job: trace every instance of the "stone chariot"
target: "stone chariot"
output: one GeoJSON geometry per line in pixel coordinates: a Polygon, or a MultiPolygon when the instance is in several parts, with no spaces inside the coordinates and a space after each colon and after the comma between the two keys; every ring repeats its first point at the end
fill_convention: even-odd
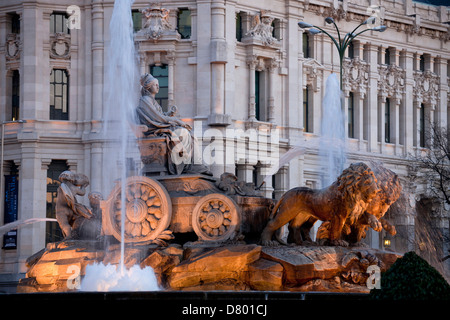
{"type": "Polygon", "coordinates": [[[129,177],[125,182],[124,195],[122,195],[122,187],[120,182],[114,187],[107,200],[101,202],[102,212],[102,227],[104,235],[113,235],[117,240],[129,243],[148,243],[160,238],[170,239],[172,233],[182,233],[195,232],[199,241],[211,242],[222,242],[236,239],[243,234],[260,234],[270,214],[273,204],[272,200],[258,195],[253,185],[237,181],[236,177],[229,173],[223,174],[219,179],[203,174],[184,174],[172,175],[168,174],[168,158],[167,142],[165,138],[160,136],[145,137],[139,134],[137,139],[142,161],[144,165],[142,175],[129,177]],[[121,230],[122,208],[125,208],[123,240],[121,230]]]}

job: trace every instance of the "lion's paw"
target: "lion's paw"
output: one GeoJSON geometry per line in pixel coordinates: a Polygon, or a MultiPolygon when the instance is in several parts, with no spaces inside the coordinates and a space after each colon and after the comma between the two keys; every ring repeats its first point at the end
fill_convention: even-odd
{"type": "Polygon", "coordinates": [[[332,240],[334,241],[330,241],[330,245],[334,246],[338,246],[347,247],[349,246],[349,243],[347,241],[343,240],[332,240]]]}

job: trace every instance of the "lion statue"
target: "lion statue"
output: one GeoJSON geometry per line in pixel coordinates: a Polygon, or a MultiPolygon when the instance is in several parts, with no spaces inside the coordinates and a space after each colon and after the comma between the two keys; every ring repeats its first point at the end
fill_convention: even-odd
{"type": "MultiPolygon", "coordinates": [[[[383,218],[390,206],[397,201],[400,196],[402,189],[398,176],[392,171],[384,167],[379,163],[371,162],[370,165],[377,179],[378,186],[380,190],[375,197],[369,204],[364,213],[360,216],[358,220],[352,222],[348,218],[343,229],[348,233],[343,237],[346,241],[352,244],[360,244],[361,239],[365,238],[366,234],[366,230],[370,227],[378,232],[384,229],[392,236],[396,234],[396,230],[394,226],[390,224],[387,220],[383,218]]],[[[319,227],[316,238],[319,240],[319,243],[326,241],[329,237],[330,222],[326,221],[319,227]]]]}
{"type": "MultiPolygon", "coordinates": [[[[318,220],[330,222],[329,245],[336,245],[347,246],[347,242],[341,239],[342,231],[345,223],[348,219],[353,222],[358,220],[379,191],[377,180],[372,170],[365,163],[353,163],[346,169],[331,186],[320,190],[315,190],[303,187],[293,188],[285,193],[275,206],[271,214],[271,218],[262,233],[260,242],[264,245],[273,245],[278,244],[271,240],[275,232],[289,222],[289,239],[299,245],[306,240],[310,240],[308,234],[314,223],[318,220]]],[[[278,242],[282,242],[277,238],[278,242]]]]}

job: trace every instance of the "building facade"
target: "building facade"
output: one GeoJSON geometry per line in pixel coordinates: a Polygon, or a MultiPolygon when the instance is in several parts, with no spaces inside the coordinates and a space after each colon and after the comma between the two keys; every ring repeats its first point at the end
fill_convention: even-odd
{"type": "MultiPolygon", "coordinates": [[[[400,175],[404,191],[397,207],[389,211],[386,217],[397,227],[398,235],[389,239],[384,233],[371,232],[366,240],[370,246],[403,252],[415,250],[430,259],[430,247],[420,245],[416,229],[421,210],[429,215],[429,227],[444,237],[434,247],[434,256],[445,256],[449,247],[449,207],[434,199],[427,188],[427,179],[414,170],[413,157],[427,151],[427,132],[431,124],[448,129],[450,124],[449,100],[450,68],[450,7],[433,6],[411,1],[327,0],[278,0],[274,1],[234,0],[162,1],[158,4],[135,0],[131,11],[140,73],[150,72],[161,81],[157,98],[164,109],[175,104],[182,118],[191,124],[203,147],[206,162],[216,177],[226,171],[234,173],[241,179],[259,186],[268,197],[278,198],[289,189],[298,186],[321,188],[325,169],[319,160],[323,98],[328,75],[339,72],[339,55],[330,38],[323,34],[313,35],[298,27],[299,20],[319,26],[336,37],[336,30],[325,22],[325,17],[332,16],[344,35],[371,16],[388,28],[384,33],[368,31],[353,40],[344,57],[343,85],[347,143],[347,164],[358,161],[377,161],[400,175]],[[281,159],[291,150],[301,150],[285,162],[272,163],[272,159],[281,159]]],[[[0,3],[0,119],[2,123],[2,184],[0,225],[19,219],[54,217],[54,204],[59,174],[67,169],[86,174],[90,179],[90,190],[108,193],[112,186],[105,184],[103,164],[106,145],[101,133],[107,108],[105,97],[109,91],[107,75],[110,20],[114,5],[114,0],[39,0],[33,1],[9,0],[0,3]]],[[[4,236],[0,257],[0,282],[16,281],[26,272],[25,260],[51,242],[61,239],[56,223],[44,222],[26,226],[4,236]]],[[[140,161],[136,154],[130,154],[130,162],[139,170],[140,161]]],[[[444,273],[450,271],[448,263],[437,263],[444,273]]]]}

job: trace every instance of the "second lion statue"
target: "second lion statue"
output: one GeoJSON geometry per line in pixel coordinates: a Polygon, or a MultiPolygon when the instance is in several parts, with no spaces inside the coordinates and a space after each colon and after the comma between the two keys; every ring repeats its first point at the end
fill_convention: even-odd
{"type": "Polygon", "coordinates": [[[333,184],[326,188],[317,190],[301,187],[291,189],[284,194],[275,206],[272,212],[271,217],[261,235],[261,244],[266,245],[273,245],[272,237],[277,230],[289,222],[289,239],[297,244],[309,239],[309,231],[317,220],[330,222],[329,245],[349,245],[341,237],[344,225],[347,220],[356,221],[364,212],[373,198],[378,194],[379,188],[373,171],[365,163],[353,163],[341,174],[333,184]]]}

